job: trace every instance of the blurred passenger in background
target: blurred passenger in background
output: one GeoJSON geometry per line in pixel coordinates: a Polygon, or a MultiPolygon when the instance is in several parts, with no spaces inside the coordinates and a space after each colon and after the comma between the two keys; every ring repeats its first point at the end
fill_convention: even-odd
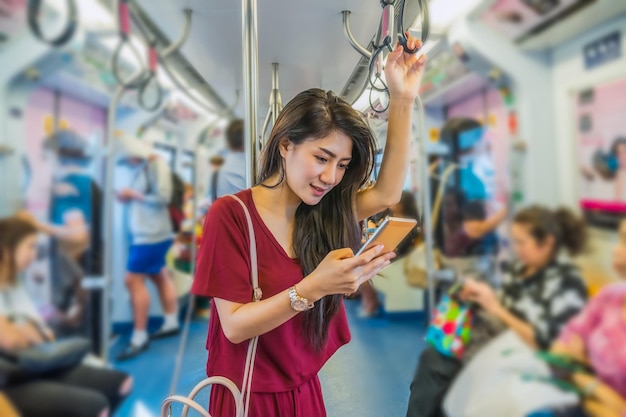
{"type": "Polygon", "coordinates": [[[47,323],[59,336],[88,335],[89,312],[88,307],[89,296],[82,286],[82,281],[85,275],[98,275],[102,273],[103,246],[102,231],[102,191],[90,173],[92,159],[87,140],[75,132],[67,128],[55,129],[49,125],[46,130],[48,134],[44,146],[53,166],[53,179],[50,199],[49,218],[39,220],[26,211],[19,212],[17,216],[30,222],[41,232],[50,236],[50,255],[51,303],[39,309],[47,323]]]}
{"type": "Polygon", "coordinates": [[[68,207],[63,216],[63,224],[57,225],[41,221],[36,218],[30,213],[24,210],[17,213],[18,218],[29,223],[40,232],[49,235],[51,239],[50,275],[51,279],[51,296],[50,305],[44,306],[41,311],[46,322],[58,335],[86,334],[88,293],[82,288],[82,280],[85,274],[79,262],[89,246],[89,232],[88,227],[80,210],[68,207]]]}
{"type": "MultiPolygon", "coordinates": [[[[215,157],[210,160],[213,169],[208,190],[208,197],[203,206],[203,212],[206,213],[211,204],[219,198],[226,195],[235,194],[246,188],[246,162],[244,139],[244,121],[240,119],[236,119],[231,122],[227,128],[226,133],[226,137],[227,149],[221,157],[215,157]]],[[[210,302],[208,297],[196,296],[195,311],[195,316],[199,318],[209,318],[210,302]]]]}
{"type": "MultiPolygon", "coordinates": [[[[498,293],[486,283],[469,279],[464,282],[461,297],[476,304],[496,322],[502,330],[508,328],[513,330],[527,343],[534,348],[547,349],[556,338],[564,325],[584,307],[587,297],[587,290],[577,267],[558,258],[563,248],[573,255],[579,254],[585,249],[587,238],[586,226],[583,221],[566,209],[552,211],[538,205],[520,211],[514,218],[511,230],[514,251],[518,260],[505,268],[502,287],[498,293]]],[[[462,367],[492,337],[490,331],[483,332],[487,337],[477,335],[482,331],[475,326],[471,340],[461,361],[441,354],[430,345],[422,352],[411,388],[407,417],[429,417],[441,416],[441,405],[447,390],[462,367]]]]}
{"type": "Polygon", "coordinates": [[[210,170],[210,174],[209,181],[208,185],[206,189],[206,194],[202,200],[198,204],[198,212],[200,219],[198,220],[203,220],[203,218],[206,214],[212,203],[212,202],[216,200],[216,194],[217,190],[216,185],[218,177],[218,172],[224,162],[224,158],[219,155],[215,155],[208,159],[210,170]]]}
{"type": "MultiPolygon", "coordinates": [[[[595,375],[580,373],[574,375],[573,380],[585,392],[584,409],[590,417],[626,417],[626,282],[622,281],[607,286],[597,295],[581,313],[568,323],[551,350],[557,353],[565,354],[591,366],[595,375]]],[[[619,231],[619,240],[613,256],[613,265],[615,270],[622,279],[626,280],[626,218],[621,223],[619,231]]]]}
{"type": "Polygon", "coordinates": [[[224,162],[224,158],[219,155],[214,155],[209,161],[211,168],[211,174],[209,186],[208,191],[209,197],[209,201],[212,203],[218,198],[217,193],[217,181],[219,177],[219,169],[223,166],[224,162]]]}
{"type": "Polygon", "coordinates": [[[212,197],[212,201],[225,195],[234,194],[246,188],[246,179],[245,175],[246,169],[246,159],[244,147],[244,120],[238,119],[231,122],[226,131],[226,136],[227,150],[223,155],[223,163],[219,169],[215,171],[214,176],[211,181],[215,186],[211,188],[210,194],[212,197]]]}
{"type": "MultiPolygon", "coordinates": [[[[50,211],[50,221],[57,226],[67,224],[67,212],[80,212],[86,225],[88,236],[87,248],[78,256],[78,262],[87,275],[98,275],[102,273],[103,248],[102,225],[102,208],[103,204],[101,188],[92,176],[93,150],[90,151],[87,140],[70,129],[62,129],[52,133],[44,145],[53,152],[53,166],[54,177],[50,211]]],[[[72,255],[71,249],[63,248],[72,255]]],[[[66,244],[60,240],[61,246],[66,244]]]]}
{"type": "Polygon", "coordinates": [[[450,236],[446,237],[445,248],[445,254],[449,257],[462,257],[488,255],[497,253],[498,247],[497,238],[494,232],[501,222],[505,219],[508,212],[506,207],[501,208],[492,215],[488,217],[486,205],[486,202],[481,200],[472,200],[463,205],[461,209],[461,222],[455,230],[451,230],[450,236]]]}
{"type": "MultiPolygon", "coordinates": [[[[474,200],[466,202],[461,198],[461,206],[456,209],[447,208],[447,221],[445,225],[447,230],[442,255],[440,259],[442,268],[454,271],[454,282],[441,282],[438,286],[438,292],[444,291],[464,276],[470,276],[493,284],[496,277],[496,261],[500,245],[496,230],[507,217],[508,210],[506,206],[491,210],[492,214],[487,213],[487,202],[483,200],[474,200]],[[457,212],[456,216],[449,214],[457,212]]],[[[452,198],[451,206],[458,204],[459,200],[452,198]]]]}
{"type": "Polygon", "coordinates": [[[149,338],[147,331],[150,297],[145,282],[146,275],[157,287],[164,314],[164,322],[160,330],[149,337],[158,338],[179,334],[177,296],[175,287],[165,268],[165,258],[174,238],[173,228],[168,206],[172,197],[173,187],[172,175],[169,167],[163,159],[153,154],[150,147],[136,139],[123,135],[118,138],[120,158],[129,165],[135,168],[136,174],[129,187],[119,191],[117,195],[119,200],[129,205],[129,226],[131,238],[127,266],[126,285],[129,291],[133,310],[134,329],[129,344],[118,356],[117,360],[124,360],[135,356],[148,348],[149,338]]]}
{"type": "MultiPolygon", "coordinates": [[[[8,401],[25,417],[46,417],[53,416],[76,417],[105,417],[114,411],[131,390],[133,380],[127,375],[118,371],[81,365],[69,369],[54,372],[37,379],[0,381],[8,401]]],[[[16,218],[0,219],[0,350],[10,353],[25,348],[54,340],[55,334],[46,325],[20,283],[19,276],[35,260],[37,244],[36,237],[37,229],[30,223],[16,218]]]]}

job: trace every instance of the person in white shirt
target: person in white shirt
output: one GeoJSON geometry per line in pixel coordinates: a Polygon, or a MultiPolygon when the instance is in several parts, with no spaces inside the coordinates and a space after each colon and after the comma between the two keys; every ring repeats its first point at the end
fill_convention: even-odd
{"type": "Polygon", "coordinates": [[[134,329],[129,345],[117,357],[118,361],[133,357],[147,349],[149,340],[179,334],[179,327],[177,299],[175,286],[165,268],[165,256],[173,241],[174,233],[168,207],[172,196],[173,188],[171,172],[167,162],[153,153],[150,147],[134,138],[122,136],[118,138],[118,151],[120,159],[135,169],[136,173],[130,187],[118,191],[117,196],[119,200],[129,205],[129,228],[132,241],[129,251],[126,279],[126,285],[130,293],[133,310],[134,329]],[[164,313],[164,322],[160,330],[148,337],[147,328],[150,300],[145,281],[146,275],[157,286],[164,313]]]}

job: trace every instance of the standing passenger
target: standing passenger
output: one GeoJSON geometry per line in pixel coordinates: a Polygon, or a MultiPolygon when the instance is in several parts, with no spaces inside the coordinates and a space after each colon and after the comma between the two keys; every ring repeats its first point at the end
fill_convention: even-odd
{"type": "MultiPolygon", "coordinates": [[[[413,106],[421,80],[425,58],[404,53],[399,45],[388,57],[385,72],[390,94],[388,135],[380,175],[375,186],[359,192],[372,173],[376,148],[375,139],[362,115],[334,93],[312,88],[299,94],[281,111],[262,156],[259,184],[237,194],[250,211],[257,239],[259,280],[264,299],[252,303],[248,228],[242,207],[232,198],[219,198],[212,206],[207,216],[193,289],[194,293],[214,298],[209,328],[207,375],[225,375],[241,387],[248,340],[260,335],[251,392],[250,415],[267,417],[326,416],[318,373],[324,364],[350,337],[343,302],[344,295],[355,291],[389,263],[394,253],[381,255],[381,247],[376,247],[359,256],[353,255],[360,245],[359,222],[399,202],[408,169],[413,106]]],[[[209,412],[215,417],[234,416],[235,404],[223,385],[211,388],[209,412]]],[[[419,46],[420,42],[410,38],[409,47],[419,46]]]]}
{"type": "Polygon", "coordinates": [[[176,289],[165,268],[165,256],[173,240],[173,230],[168,208],[172,193],[172,182],[170,168],[164,160],[153,154],[150,148],[136,139],[123,136],[118,138],[121,156],[129,165],[134,167],[137,173],[129,188],[125,188],[118,192],[118,199],[129,205],[130,212],[128,221],[132,242],[129,250],[126,279],[126,285],[129,291],[133,310],[134,327],[130,342],[126,348],[118,355],[117,360],[124,360],[133,357],[147,349],[149,339],[147,328],[150,300],[145,281],[147,275],[157,287],[164,314],[164,322],[160,330],[150,337],[159,338],[177,334],[179,330],[176,289]]]}

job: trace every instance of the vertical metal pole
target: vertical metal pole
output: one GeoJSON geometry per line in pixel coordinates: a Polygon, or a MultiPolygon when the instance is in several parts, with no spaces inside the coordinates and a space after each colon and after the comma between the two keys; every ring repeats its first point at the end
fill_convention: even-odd
{"type": "Polygon", "coordinates": [[[257,12],[257,0],[242,0],[242,21],[243,63],[244,99],[245,111],[245,136],[247,139],[245,143],[245,150],[249,159],[246,170],[246,184],[249,188],[256,183],[257,166],[258,156],[258,147],[256,123],[257,123],[257,90],[258,68],[258,43],[257,12]]]}
{"type": "Polygon", "coordinates": [[[106,171],[104,194],[105,209],[103,222],[104,226],[104,238],[105,244],[103,273],[104,277],[102,291],[101,326],[101,353],[104,363],[108,362],[110,331],[111,322],[110,311],[110,298],[113,270],[113,256],[114,246],[113,235],[114,221],[113,217],[114,191],[114,175],[115,163],[114,159],[115,151],[115,126],[117,109],[121,98],[125,90],[122,86],[118,85],[115,90],[108,110],[106,134],[107,134],[106,171]]]}
{"type": "Polygon", "coordinates": [[[420,176],[422,182],[421,191],[423,218],[423,232],[425,237],[426,251],[426,265],[428,288],[428,312],[427,310],[428,323],[432,319],[431,315],[435,304],[434,269],[433,246],[434,246],[431,207],[431,200],[429,171],[428,156],[426,147],[427,141],[426,129],[424,119],[424,108],[419,94],[416,98],[418,131],[417,140],[417,149],[419,153],[419,165],[422,172],[420,176]]]}
{"type": "Polygon", "coordinates": [[[271,94],[272,122],[272,128],[275,124],[279,114],[282,109],[282,102],[280,94],[279,85],[279,79],[278,75],[279,65],[278,63],[272,63],[272,90],[271,94]]]}
{"type": "MultiPolygon", "coordinates": [[[[105,242],[104,265],[103,269],[104,279],[102,293],[102,328],[101,332],[102,338],[101,342],[102,358],[106,363],[108,359],[109,340],[111,331],[110,300],[113,270],[113,256],[114,246],[113,232],[115,226],[113,212],[115,194],[114,189],[115,149],[115,131],[117,111],[122,97],[126,90],[124,86],[118,84],[111,99],[108,110],[106,132],[107,137],[106,170],[104,193],[105,206],[104,219],[105,242]]],[[[144,77],[145,73],[141,71],[130,80],[128,84],[133,84],[144,77]]]]}

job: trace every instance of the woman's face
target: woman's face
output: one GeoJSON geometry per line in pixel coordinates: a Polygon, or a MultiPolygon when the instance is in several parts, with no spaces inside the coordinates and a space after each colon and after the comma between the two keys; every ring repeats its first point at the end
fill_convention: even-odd
{"type": "Polygon", "coordinates": [[[513,244],[513,248],[518,259],[526,266],[537,268],[541,268],[549,263],[552,256],[554,244],[554,236],[549,236],[542,242],[538,242],[530,233],[527,225],[517,223],[513,223],[511,230],[513,244]]]}
{"type": "Polygon", "coordinates": [[[329,136],[318,139],[305,141],[298,145],[288,142],[281,146],[281,156],[285,159],[286,181],[290,189],[307,205],[317,205],[330,190],[341,182],[351,160],[353,143],[351,139],[340,131],[334,131],[329,136]]]}
{"type": "Polygon", "coordinates": [[[26,237],[18,244],[15,250],[15,260],[16,272],[21,272],[25,270],[36,258],[37,254],[37,238],[34,234],[26,237]]]}
{"type": "Polygon", "coordinates": [[[619,238],[618,243],[614,251],[613,256],[613,265],[617,273],[624,279],[626,279],[626,219],[621,222],[619,230],[619,238]]]}
{"type": "Polygon", "coordinates": [[[618,163],[620,167],[620,169],[626,170],[626,144],[621,144],[617,146],[616,151],[616,155],[618,163]]]}

